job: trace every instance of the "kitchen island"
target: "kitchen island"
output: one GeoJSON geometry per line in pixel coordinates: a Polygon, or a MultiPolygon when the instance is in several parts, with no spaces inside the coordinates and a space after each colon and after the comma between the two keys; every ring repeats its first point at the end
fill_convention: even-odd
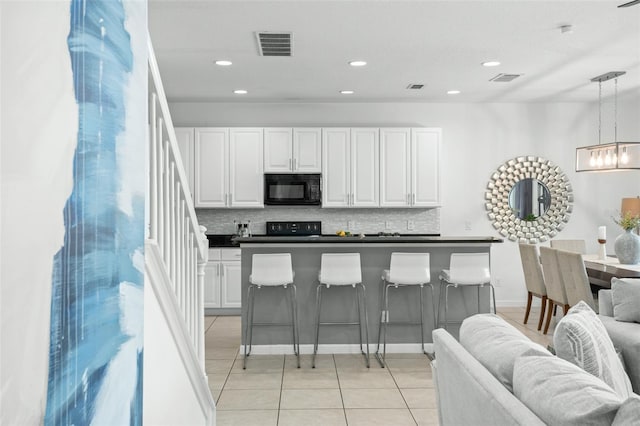
{"type": "MultiPolygon", "coordinates": [[[[291,253],[297,291],[298,315],[301,353],[312,353],[315,334],[315,301],[322,253],[358,252],[361,256],[362,277],[366,292],[369,332],[369,341],[373,352],[378,339],[378,329],[381,313],[382,271],[389,268],[391,252],[426,252],[430,254],[430,270],[436,307],[438,303],[440,290],[439,275],[442,269],[448,269],[450,253],[489,252],[493,243],[502,243],[502,239],[490,237],[434,237],[406,236],[264,236],[242,237],[234,239],[241,247],[242,313],[242,344],[244,345],[247,314],[246,300],[253,254],[274,253],[291,253]]],[[[255,323],[277,322],[282,323],[289,321],[291,311],[283,289],[269,289],[258,293],[255,305],[255,323]]],[[[323,292],[322,321],[354,321],[357,316],[354,293],[350,287],[323,292]]],[[[285,326],[255,326],[253,334],[253,353],[288,353],[292,352],[290,328],[285,326]]],[[[336,326],[332,327],[321,327],[319,352],[330,353],[358,352],[358,327],[336,326]]],[[[477,312],[477,292],[475,288],[453,289],[449,292],[449,320],[458,323],[450,324],[449,330],[457,334],[457,329],[463,318],[477,312]]],[[[393,292],[390,297],[390,321],[417,321],[420,315],[417,288],[393,292]]],[[[420,326],[395,325],[389,327],[387,339],[387,352],[420,352],[420,326]]],[[[425,293],[425,342],[431,342],[432,320],[432,298],[428,289],[425,293]]],[[[489,312],[489,289],[485,287],[480,291],[481,312],[489,312]]],[[[445,306],[440,306],[441,317],[445,306]]]]}

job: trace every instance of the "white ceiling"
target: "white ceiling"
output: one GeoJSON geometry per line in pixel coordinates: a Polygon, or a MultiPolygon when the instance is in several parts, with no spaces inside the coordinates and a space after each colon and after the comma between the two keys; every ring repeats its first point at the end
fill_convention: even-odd
{"type": "MultiPolygon", "coordinates": [[[[291,0],[285,1],[149,0],[149,29],[167,96],[170,101],[253,102],[580,102],[598,100],[598,84],[589,82],[591,78],[610,71],[627,71],[617,82],[620,96],[640,96],[640,5],[617,9],[624,0],[578,1],[505,0],[501,1],[405,1],[393,0],[331,1],[291,0]],[[260,57],[254,31],[293,31],[293,57],[260,57]],[[510,83],[489,82],[497,73],[524,74],[510,83]],[[497,59],[502,65],[492,68],[481,67],[480,62],[497,59]],[[225,68],[213,64],[216,59],[230,59],[234,65],[225,68]],[[368,66],[355,68],[347,64],[354,59],[367,60],[368,66]],[[423,90],[405,89],[411,83],[425,83],[423,90]],[[573,32],[562,34],[559,26],[573,24],[573,32]],[[247,89],[247,95],[233,95],[233,89],[247,89]],[[343,89],[355,90],[353,95],[338,94],[343,89]],[[450,89],[461,90],[456,96],[445,94],[450,89]]],[[[612,95],[614,84],[612,80],[602,84],[603,98],[612,95]]]]}

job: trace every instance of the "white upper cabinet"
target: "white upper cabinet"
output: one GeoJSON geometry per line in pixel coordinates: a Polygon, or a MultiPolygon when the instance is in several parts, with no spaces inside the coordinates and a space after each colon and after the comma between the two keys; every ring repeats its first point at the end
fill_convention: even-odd
{"type": "Polygon", "coordinates": [[[350,191],[350,128],[328,128],[322,130],[322,178],[323,182],[322,195],[322,207],[345,207],[349,205],[351,192],[350,191]]]}
{"type": "Polygon", "coordinates": [[[383,207],[409,207],[411,154],[411,130],[408,128],[381,128],[380,133],[381,158],[380,161],[380,205],[383,207]]]}
{"type": "Polygon", "coordinates": [[[264,186],[263,157],[263,128],[231,128],[230,133],[230,176],[229,180],[230,202],[230,207],[239,208],[237,207],[259,208],[264,207],[264,195],[263,190],[264,186]]]}
{"type": "Polygon", "coordinates": [[[436,207],[441,205],[440,159],[441,149],[441,129],[437,128],[422,128],[418,129],[412,129],[412,172],[411,176],[412,180],[413,196],[411,205],[414,207],[436,207]]]}
{"type": "Polygon", "coordinates": [[[352,193],[351,202],[352,207],[379,207],[379,130],[376,128],[353,128],[351,131],[351,154],[350,158],[351,170],[351,189],[352,193]]]}
{"type": "Polygon", "coordinates": [[[380,130],[381,159],[380,164],[380,192],[381,196],[380,205],[384,207],[435,207],[440,206],[440,160],[441,130],[434,128],[386,128],[380,130]]]}
{"type": "Polygon", "coordinates": [[[286,173],[292,171],[293,153],[293,144],[292,140],[293,134],[291,128],[264,128],[264,171],[268,173],[286,173]]]}
{"type": "Polygon", "coordinates": [[[182,159],[183,166],[191,193],[193,195],[194,187],[194,129],[190,127],[188,128],[176,127],[175,132],[176,138],[182,159]]]}
{"type": "Polygon", "coordinates": [[[195,128],[195,206],[209,208],[263,208],[263,128],[195,128]]]}
{"type": "Polygon", "coordinates": [[[322,154],[323,176],[323,207],[377,207],[379,192],[378,186],[379,150],[378,129],[360,128],[328,128],[323,130],[322,154]]]}
{"type": "Polygon", "coordinates": [[[268,173],[321,173],[321,129],[317,128],[264,128],[264,171],[268,173]]]}
{"type": "Polygon", "coordinates": [[[195,171],[194,176],[195,180],[194,199],[195,207],[218,208],[228,207],[229,201],[228,193],[229,159],[229,128],[195,128],[195,171]]]}
{"type": "Polygon", "coordinates": [[[322,141],[320,128],[293,128],[293,171],[297,173],[321,173],[321,153],[322,141]]]}

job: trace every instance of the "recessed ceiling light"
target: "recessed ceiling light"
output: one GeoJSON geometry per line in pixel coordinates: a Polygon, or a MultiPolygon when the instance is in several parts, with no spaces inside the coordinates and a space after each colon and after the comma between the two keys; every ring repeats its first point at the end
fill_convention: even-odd
{"type": "Polygon", "coordinates": [[[228,60],[216,60],[215,63],[216,65],[223,66],[228,66],[232,65],[232,62],[228,60]]]}
{"type": "Polygon", "coordinates": [[[350,65],[354,67],[359,67],[364,66],[368,63],[366,61],[358,60],[353,60],[355,61],[350,61],[349,64],[350,65]]]}
{"type": "Polygon", "coordinates": [[[354,91],[352,90],[341,90],[340,93],[346,95],[354,94],[354,91]]]}
{"type": "Polygon", "coordinates": [[[498,61],[485,61],[484,63],[483,61],[481,65],[487,67],[492,67],[500,65],[500,62],[498,61]]]}
{"type": "Polygon", "coordinates": [[[233,93],[238,94],[246,94],[248,93],[247,90],[241,89],[236,89],[238,90],[234,90],[233,93]]]}
{"type": "Polygon", "coordinates": [[[450,90],[446,92],[448,93],[446,94],[453,95],[459,94],[462,93],[458,90],[450,90]]]}

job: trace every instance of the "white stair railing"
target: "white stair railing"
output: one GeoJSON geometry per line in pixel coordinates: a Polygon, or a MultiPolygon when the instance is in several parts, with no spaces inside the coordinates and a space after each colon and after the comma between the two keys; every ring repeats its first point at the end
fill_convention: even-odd
{"type": "Polygon", "coordinates": [[[195,353],[204,372],[204,296],[203,292],[204,270],[208,253],[204,227],[199,226],[196,215],[180,153],[153,49],[149,39],[149,174],[149,212],[150,210],[148,240],[156,244],[163,261],[165,271],[170,280],[175,299],[195,353]]]}

